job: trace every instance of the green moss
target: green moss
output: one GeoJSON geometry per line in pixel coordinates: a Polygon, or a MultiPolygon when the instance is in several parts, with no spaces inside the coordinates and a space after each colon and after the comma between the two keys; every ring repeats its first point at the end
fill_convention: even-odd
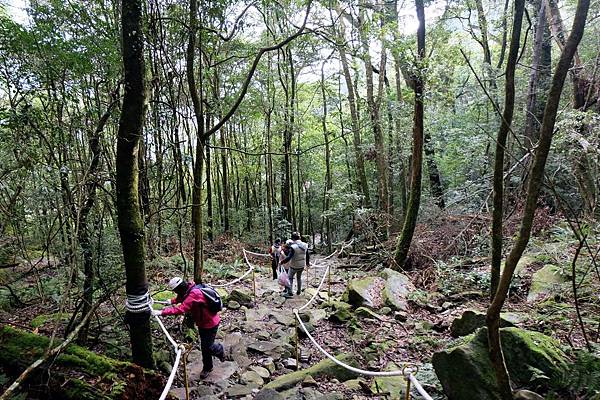
{"type": "MultiPolygon", "coordinates": [[[[356,374],[336,364],[332,361],[328,359],[325,359],[309,368],[293,372],[282,376],[267,384],[264,388],[273,389],[279,391],[285,390],[290,388],[301,382],[309,375],[313,377],[327,377],[331,379],[335,378],[342,382],[356,377],[356,374]]],[[[354,364],[354,360],[352,356],[348,354],[342,354],[335,357],[339,360],[349,364],[354,364]]]]}
{"type": "Polygon", "coordinates": [[[32,320],[31,321],[31,327],[36,328],[42,326],[49,322],[53,322],[57,320],[64,322],[68,322],[71,318],[71,314],[67,313],[54,313],[50,314],[43,314],[39,315],[32,320]]]}

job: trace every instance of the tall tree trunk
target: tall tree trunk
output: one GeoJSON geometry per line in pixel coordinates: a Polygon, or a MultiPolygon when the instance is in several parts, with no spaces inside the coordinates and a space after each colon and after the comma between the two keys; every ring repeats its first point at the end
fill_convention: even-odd
{"type": "Polygon", "coordinates": [[[229,168],[228,167],[225,138],[226,131],[225,127],[220,130],[220,144],[222,148],[221,151],[222,177],[222,187],[223,209],[223,225],[224,233],[226,234],[230,232],[229,209],[229,202],[230,196],[229,189],[228,172],[229,168]]]}
{"type": "Polygon", "coordinates": [[[196,122],[197,129],[193,175],[192,208],[192,223],[194,234],[194,280],[197,284],[202,282],[203,264],[203,218],[201,206],[202,204],[202,179],[204,151],[204,124],[203,107],[201,99],[202,93],[202,58],[200,58],[199,67],[199,73],[200,85],[199,89],[197,88],[194,74],[194,62],[196,45],[197,19],[198,10],[197,5],[197,0],[190,0],[190,15],[189,38],[186,56],[186,74],[196,122]]]}
{"type": "MultiPolygon", "coordinates": [[[[355,91],[346,55],[345,47],[341,44],[338,48],[340,55],[344,77],[347,89],[347,94],[351,118],[351,127],[353,135],[353,144],[356,166],[356,171],[358,178],[358,185],[361,189],[363,197],[363,202],[367,207],[371,207],[371,202],[365,170],[364,161],[364,156],[361,147],[361,140],[359,120],[359,115],[357,109],[356,100],[354,95],[355,91]]],[[[345,37],[344,30],[344,22],[342,18],[339,25],[341,32],[341,39],[345,37]]]]}
{"type": "Polygon", "coordinates": [[[383,134],[381,125],[380,110],[381,99],[384,91],[383,86],[385,77],[386,59],[386,52],[385,41],[380,42],[382,46],[379,70],[379,81],[377,99],[375,96],[374,90],[373,67],[369,49],[369,45],[364,24],[364,10],[359,15],[359,33],[362,45],[363,59],[365,65],[367,102],[371,124],[373,131],[376,150],[376,157],[378,177],[378,191],[380,210],[384,213],[389,213],[389,193],[386,155],[383,140],[383,134]]]}
{"type": "MultiPolygon", "coordinates": [[[[112,102],[108,107],[106,111],[101,117],[95,129],[90,135],[88,141],[91,158],[89,167],[87,171],[84,196],[85,200],[79,213],[78,228],[78,240],[82,250],[84,273],[83,296],[82,319],[91,311],[93,303],[94,285],[95,275],[93,265],[93,255],[92,244],[90,238],[90,228],[88,225],[88,217],[94,206],[96,198],[96,188],[98,184],[98,173],[100,166],[102,150],[101,152],[100,136],[111,114],[113,107],[118,103],[114,98],[112,102]]],[[[89,318],[78,333],[78,341],[83,344],[87,341],[89,326],[89,318]]]]}
{"type": "Polygon", "coordinates": [[[527,98],[526,118],[524,132],[526,140],[525,146],[531,151],[537,142],[539,129],[543,115],[546,96],[551,84],[551,41],[550,30],[546,18],[546,0],[537,0],[532,2],[536,10],[536,22],[533,46],[533,53],[527,98]]]}
{"type": "Polygon", "coordinates": [[[321,86],[323,109],[322,126],[325,144],[325,163],[326,167],[325,174],[325,191],[324,196],[323,211],[325,215],[324,220],[324,224],[328,249],[328,252],[331,252],[332,244],[332,236],[330,219],[328,214],[330,205],[330,192],[332,189],[330,149],[329,133],[327,129],[327,105],[326,84],[324,72],[325,63],[323,63],[321,67],[321,86]]]}
{"type": "MultiPolygon", "coordinates": [[[[210,135],[206,142],[206,172],[207,194],[207,211],[208,239],[212,242],[214,238],[213,206],[212,197],[212,193],[211,168],[211,158],[210,139],[210,135]]],[[[207,119],[207,129],[209,125],[211,120],[209,116],[207,119]]]]}
{"type": "Polygon", "coordinates": [[[487,311],[486,320],[490,356],[502,398],[506,400],[512,400],[512,395],[509,378],[504,361],[501,345],[499,327],[501,310],[506,299],[515,268],[527,245],[529,240],[539,194],[544,177],[544,171],[551,144],[560,99],[565,79],[582,36],[589,7],[589,0],[581,0],[578,2],[571,32],[566,42],[555,70],[542,121],[540,132],[540,137],[528,183],[525,207],[517,238],[514,245],[506,259],[505,266],[495,295],[487,311]]]}
{"type": "MultiPolygon", "coordinates": [[[[143,48],[142,5],[140,0],[123,0],[121,21],[122,27],[122,47],[125,79],[125,90],[118,131],[116,165],[116,181],[118,225],[124,258],[126,281],[126,293],[130,296],[142,296],[148,292],[148,286],[145,268],[144,228],[140,210],[138,192],[138,161],[139,141],[142,136],[144,99],[145,93],[143,48]]],[[[148,368],[154,368],[151,333],[149,320],[150,312],[133,313],[128,310],[125,315],[129,328],[133,361],[141,366],[148,368]]]]}
{"type": "Polygon", "coordinates": [[[412,79],[415,95],[414,109],[411,182],[409,199],[405,215],[403,228],[397,242],[394,259],[396,264],[396,268],[403,268],[407,258],[416,225],[417,218],[420,204],[422,169],[424,124],[424,80],[423,71],[420,65],[423,61],[425,56],[425,20],[423,0],[415,0],[415,4],[419,25],[417,32],[417,62],[419,66],[417,73],[412,79]]]}
{"type": "Polygon", "coordinates": [[[514,110],[515,94],[515,73],[520,41],[521,30],[524,7],[524,0],[515,0],[515,7],[513,27],[505,74],[506,78],[505,83],[505,101],[503,114],[496,142],[493,187],[493,210],[492,233],[492,253],[490,299],[493,299],[497,289],[500,277],[500,267],[502,255],[502,240],[504,184],[504,173],[505,151],[508,134],[511,128],[514,110]]]}
{"type": "MultiPolygon", "coordinates": [[[[407,205],[407,199],[405,174],[405,166],[401,151],[400,140],[402,132],[402,125],[400,117],[398,115],[395,119],[396,123],[396,138],[397,142],[396,151],[398,153],[399,177],[398,184],[399,182],[399,188],[401,212],[402,217],[406,213],[407,205]]],[[[396,86],[396,100],[399,106],[401,105],[403,101],[401,87],[401,73],[399,56],[395,55],[394,58],[394,63],[396,86]]]]}

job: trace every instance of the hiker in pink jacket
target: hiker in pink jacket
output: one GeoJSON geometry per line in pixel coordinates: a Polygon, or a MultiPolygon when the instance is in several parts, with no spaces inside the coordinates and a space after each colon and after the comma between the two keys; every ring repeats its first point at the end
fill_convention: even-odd
{"type": "Polygon", "coordinates": [[[203,369],[200,376],[201,379],[205,379],[213,369],[213,356],[218,357],[223,363],[224,359],[224,350],[222,344],[214,342],[219,327],[220,319],[218,312],[212,312],[208,307],[208,301],[203,292],[194,282],[185,283],[180,277],[175,277],[170,280],[169,287],[178,295],[169,302],[173,305],[162,310],[153,310],[153,315],[167,316],[170,315],[179,315],[187,313],[191,313],[192,317],[198,328],[203,360],[203,369]]]}

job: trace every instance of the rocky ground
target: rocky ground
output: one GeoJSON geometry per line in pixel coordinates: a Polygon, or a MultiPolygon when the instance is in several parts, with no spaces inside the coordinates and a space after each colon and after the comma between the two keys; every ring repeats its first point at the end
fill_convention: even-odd
{"type": "MultiPolygon", "coordinates": [[[[453,349],[480,355],[479,360],[485,360],[485,334],[474,332],[484,324],[484,312],[488,303],[489,259],[472,254],[443,257],[424,250],[417,269],[402,274],[386,269],[365,247],[344,251],[343,257],[314,257],[314,265],[303,274],[305,289],[301,295],[285,300],[277,283],[271,279],[268,259],[256,256],[248,258],[256,267],[256,299],[251,275],[239,283],[221,290],[226,303],[218,338],[227,348],[228,361],[215,361],[215,369],[207,380],[199,380],[202,361],[194,331],[186,327],[181,318],[162,318],[175,340],[189,345],[185,366],[191,399],[341,399],[404,398],[405,380],[400,377],[378,379],[356,376],[331,362],[299,331],[300,366],[296,365],[296,327],[293,310],[302,306],[314,295],[327,266],[331,268],[331,283],[326,279],[314,302],[302,314],[305,324],[318,343],[328,352],[359,368],[375,371],[401,368],[406,365],[418,366],[417,378],[434,399],[447,399],[444,390],[462,390],[447,383],[469,379],[455,374],[462,371],[486,382],[488,366],[468,363],[456,368],[463,361],[453,349]]],[[[587,399],[600,389],[600,362],[596,357],[581,367],[577,350],[587,347],[573,304],[571,262],[575,250],[564,229],[556,226],[553,231],[533,240],[517,269],[503,316],[503,326],[516,326],[527,330],[507,331],[506,335],[515,348],[528,349],[530,344],[545,343],[543,353],[548,355],[535,365],[525,359],[527,373],[515,372],[515,376],[524,376],[518,387],[534,388],[551,399],[587,399]],[[529,331],[543,333],[559,341],[550,341],[543,335],[530,340],[529,331]],[[548,394],[556,381],[562,385],[555,395],[548,394]],[[566,367],[569,377],[561,376],[566,367]]],[[[57,324],[59,337],[70,318],[70,313],[58,314],[52,299],[59,299],[64,280],[51,262],[45,262],[41,271],[47,302],[36,302],[37,280],[30,273],[16,292],[27,305],[14,304],[10,293],[6,297],[20,312],[0,312],[0,318],[12,326],[49,336],[57,324]]],[[[88,347],[97,353],[120,359],[129,359],[127,333],[122,322],[123,299],[118,295],[100,307],[88,347]]],[[[593,264],[582,257],[576,269],[580,309],[592,351],[598,353],[600,314],[600,277],[593,264]]],[[[239,255],[225,249],[249,247],[246,243],[218,244],[223,248],[207,248],[210,283],[229,283],[247,269],[239,255]]],[[[149,280],[155,300],[167,298],[170,292],[162,291],[168,278],[184,270],[177,255],[158,259],[149,266],[149,280]]],[[[157,324],[153,324],[154,345],[158,363],[166,377],[173,362],[173,352],[157,324]]],[[[185,398],[184,369],[182,364],[170,394],[174,398],[185,398]]],[[[13,273],[27,273],[31,266],[23,262],[13,273]]],[[[433,250],[423,241],[418,241],[416,248],[433,250]]],[[[120,274],[103,279],[121,280],[120,274]]],[[[468,399],[461,394],[452,398],[468,399]]]]}
{"type": "MultiPolygon", "coordinates": [[[[367,272],[347,267],[357,265],[360,260],[344,258],[314,259],[316,266],[308,271],[308,288],[300,295],[287,300],[281,296],[281,288],[269,276],[270,271],[264,260],[254,256],[250,261],[259,265],[256,281],[256,302],[252,297],[252,280],[248,279],[228,293],[219,336],[231,353],[231,361],[217,362],[215,371],[207,381],[199,381],[198,376],[202,368],[201,357],[196,349],[190,353],[187,364],[192,398],[233,398],[330,399],[403,398],[405,382],[401,377],[377,379],[350,374],[334,365],[301,334],[299,342],[300,368],[297,373],[295,357],[296,345],[295,322],[292,311],[306,303],[312,296],[327,265],[332,269],[330,290],[326,279],[315,302],[304,312],[308,327],[319,344],[330,353],[343,356],[347,362],[364,369],[375,371],[400,368],[411,363],[420,367],[416,376],[434,399],[447,399],[431,364],[432,356],[450,346],[464,343],[463,337],[471,334],[483,325],[487,296],[481,289],[482,285],[475,277],[489,273],[486,259],[465,260],[446,271],[438,269],[433,288],[418,287],[420,271],[405,275],[381,268],[367,272]],[[449,282],[443,280],[453,280],[459,290],[448,291],[449,282]]],[[[525,256],[516,271],[515,283],[503,315],[503,326],[515,326],[549,333],[554,337],[577,348],[582,348],[582,336],[572,324],[565,325],[560,322],[574,317],[573,310],[567,311],[560,301],[570,281],[568,274],[560,274],[559,267],[544,260],[549,254],[547,249],[525,256]],[[564,308],[560,314],[551,312],[556,307],[564,308]]],[[[171,392],[175,398],[185,398],[185,391],[180,382],[171,392]]],[[[586,303],[586,315],[591,317],[598,304],[586,303]]]]}

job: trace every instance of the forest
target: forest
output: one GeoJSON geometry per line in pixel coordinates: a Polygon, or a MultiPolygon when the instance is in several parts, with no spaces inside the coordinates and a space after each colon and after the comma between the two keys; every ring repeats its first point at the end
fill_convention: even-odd
{"type": "Polygon", "coordinates": [[[585,0],[0,0],[0,399],[251,399],[600,400],[600,3],[585,0]]]}

